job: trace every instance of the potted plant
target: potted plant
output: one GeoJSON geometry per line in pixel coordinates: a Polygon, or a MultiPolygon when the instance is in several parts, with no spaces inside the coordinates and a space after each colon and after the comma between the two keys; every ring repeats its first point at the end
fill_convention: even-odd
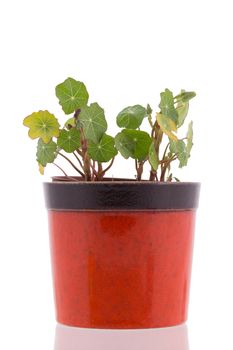
{"type": "Polygon", "coordinates": [[[61,323],[72,326],[114,329],[150,328],[172,326],[183,323],[187,317],[195,215],[198,204],[200,184],[192,182],[180,182],[173,174],[172,167],[175,161],[182,167],[187,165],[193,143],[193,135],[192,122],[189,123],[187,133],[181,137],[176,132],[184,124],[189,108],[189,100],[195,96],[194,92],[183,91],[175,96],[167,89],[161,93],[158,113],[154,114],[149,104],[145,107],[138,105],[126,107],[117,115],[116,122],[121,129],[114,138],[106,133],[107,127],[104,111],[97,103],[88,104],[89,95],[84,84],[69,77],[56,87],[56,95],[65,114],[70,116],[62,128],[56,117],[48,111],[36,111],[24,119],[24,125],[29,128],[29,136],[33,139],[38,139],[36,156],[40,172],[44,174],[44,168],[50,163],[55,165],[63,172],[63,176],[52,177],[52,182],[44,183],[45,198],[48,214],[57,320],[61,323]],[[105,175],[112,165],[117,154],[135,162],[136,179],[130,179],[127,173],[125,179],[107,178],[105,175]],[[57,162],[59,158],[70,164],[77,171],[77,176],[69,176],[57,162]],[[149,132],[141,130],[141,125],[144,119],[148,120],[149,132]],[[150,165],[148,179],[142,178],[146,164],[150,165]]]}

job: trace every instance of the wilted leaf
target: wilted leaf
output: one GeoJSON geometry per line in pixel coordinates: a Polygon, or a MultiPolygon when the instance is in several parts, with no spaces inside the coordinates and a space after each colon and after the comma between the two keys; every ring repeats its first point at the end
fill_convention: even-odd
{"type": "Polygon", "coordinates": [[[155,172],[158,168],[159,164],[159,159],[156,151],[155,148],[154,142],[152,142],[149,148],[149,160],[150,164],[155,172]]]}
{"type": "Polygon", "coordinates": [[[107,162],[111,160],[112,158],[116,156],[117,152],[117,150],[115,146],[114,138],[108,135],[104,134],[100,141],[97,143],[95,143],[91,141],[89,141],[88,146],[88,153],[91,159],[92,159],[99,162],[107,162]]]}
{"type": "Polygon", "coordinates": [[[182,140],[172,141],[171,139],[170,144],[170,151],[172,154],[176,154],[184,151],[186,146],[184,141],[182,140]]]}
{"type": "Polygon", "coordinates": [[[146,117],[147,116],[147,112],[145,108],[140,105],[136,105],[134,106],[130,106],[124,109],[118,114],[117,119],[117,125],[122,128],[137,129],[141,124],[145,116],[146,117]]]}
{"type": "Polygon", "coordinates": [[[55,142],[51,141],[48,143],[44,143],[42,139],[39,139],[38,142],[37,148],[37,152],[36,154],[38,163],[40,163],[44,168],[47,164],[48,163],[53,163],[54,159],[55,159],[57,154],[56,153],[57,146],[55,142]]]}
{"type": "Polygon", "coordinates": [[[146,108],[147,115],[153,114],[152,113],[153,111],[150,105],[148,103],[147,106],[147,110],[146,108]]]}
{"type": "Polygon", "coordinates": [[[188,101],[196,96],[196,93],[194,92],[188,92],[184,90],[181,90],[181,93],[173,98],[177,101],[175,102],[180,102],[180,101],[184,102],[188,102],[188,101]]]}
{"type": "Polygon", "coordinates": [[[174,105],[174,101],[173,94],[169,89],[165,89],[165,91],[160,94],[161,98],[161,100],[159,106],[161,110],[161,114],[168,117],[174,121],[175,123],[176,124],[178,120],[178,115],[174,105]]]}
{"type": "Polygon", "coordinates": [[[180,101],[180,103],[179,101],[176,108],[178,115],[178,121],[177,126],[180,127],[182,126],[188,113],[189,107],[189,102],[184,102],[180,101]]]}
{"type": "Polygon", "coordinates": [[[166,116],[162,114],[157,114],[157,121],[162,131],[172,140],[177,140],[177,136],[172,133],[172,131],[177,131],[177,127],[175,122],[173,120],[166,116]]]}
{"type": "Polygon", "coordinates": [[[179,162],[179,166],[180,168],[187,165],[187,151],[185,142],[182,140],[179,140],[175,141],[170,141],[170,152],[174,154],[177,154],[177,157],[180,163],[179,162]]]}
{"type": "Polygon", "coordinates": [[[38,162],[39,171],[41,175],[44,175],[44,167],[39,163],[38,162]]]}
{"type": "Polygon", "coordinates": [[[46,111],[41,111],[35,112],[25,118],[23,122],[24,125],[29,128],[28,134],[31,139],[40,138],[46,143],[50,142],[53,136],[54,137],[58,137],[59,135],[59,126],[60,126],[57,120],[54,115],[45,110],[46,111]]]}
{"type": "Polygon", "coordinates": [[[107,123],[105,118],[104,111],[98,104],[99,103],[93,103],[89,106],[85,106],[87,107],[82,108],[81,112],[79,116],[79,120],[83,128],[84,134],[88,141],[89,140],[95,142],[93,143],[98,143],[107,129],[107,123]]]}
{"type": "Polygon", "coordinates": [[[63,110],[66,114],[70,114],[87,104],[89,96],[85,86],[83,82],[77,81],[72,78],[67,78],[64,82],[56,86],[56,96],[58,97],[60,105],[61,105],[63,110]]]}
{"type": "Polygon", "coordinates": [[[193,144],[193,122],[191,121],[188,126],[187,139],[187,160],[190,156],[190,154],[193,144]]]}
{"type": "Polygon", "coordinates": [[[61,130],[60,134],[57,140],[57,145],[68,153],[72,153],[73,152],[80,147],[80,132],[78,129],[74,128],[73,128],[69,130],[64,130],[66,129],[61,130]]]}
{"type": "Polygon", "coordinates": [[[137,130],[125,129],[116,135],[115,139],[115,143],[116,147],[123,157],[127,159],[130,157],[134,159],[142,160],[146,158],[148,155],[149,149],[151,142],[151,137],[146,132],[137,130]]]}

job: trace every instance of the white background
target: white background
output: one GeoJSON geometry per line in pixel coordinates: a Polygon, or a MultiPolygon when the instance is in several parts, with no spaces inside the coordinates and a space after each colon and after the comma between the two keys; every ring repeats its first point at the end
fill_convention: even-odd
{"type": "MultiPolygon", "coordinates": [[[[0,349],[53,349],[55,325],[46,214],[44,207],[41,184],[43,180],[38,173],[35,158],[36,143],[27,138],[27,131],[22,125],[22,119],[33,111],[47,109],[63,121],[63,114],[57,102],[53,87],[69,76],[85,82],[92,102],[96,101],[104,107],[109,123],[110,134],[116,133],[114,117],[124,107],[131,104],[151,104],[155,109],[159,101],[159,92],[167,87],[176,92],[183,88],[197,91],[197,98],[191,102],[190,118],[194,120],[194,147],[188,168],[179,174],[182,180],[202,181],[202,189],[200,206],[197,221],[191,295],[188,323],[190,350],[215,349],[232,349],[233,307],[233,290],[232,169],[233,97],[232,1],[184,1],[126,0],[122,1],[86,0],[49,1],[5,0],[0,4],[0,55],[1,153],[0,172],[1,176],[0,199],[1,206],[0,269],[0,349]]],[[[123,161],[118,162],[110,175],[119,176],[130,173],[134,167],[123,161]]],[[[46,175],[57,174],[56,169],[51,169],[46,175]]]]}

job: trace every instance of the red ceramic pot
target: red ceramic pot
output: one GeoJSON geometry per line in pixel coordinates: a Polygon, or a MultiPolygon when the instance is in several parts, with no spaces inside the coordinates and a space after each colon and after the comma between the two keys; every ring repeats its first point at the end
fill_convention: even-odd
{"type": "Polygon", "coordinates": [[[95,328],[118,329],[151,328],[173,326],[185,322],[187,315],[195,218],[195,213],[198,203],[200,183],[162,183],[126,181],[122,182],[66,182],[56,181],[44,184],[46,203],[48,211],[56,308],[58,322],[72,326],[95,328]]]}

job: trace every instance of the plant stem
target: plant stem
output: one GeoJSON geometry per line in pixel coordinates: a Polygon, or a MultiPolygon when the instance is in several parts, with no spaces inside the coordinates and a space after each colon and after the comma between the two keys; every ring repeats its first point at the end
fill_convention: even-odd
{"type": "Polygon", "coordinates": [[[81,109],[77,109],[74,114],[74,118],[75,118],[77,122],[78,118],[78,117],[81,111],[81,109]]]}
{"type": "Polygon", "coordinates": [[[83,159],[83,165],[85,180],[87,181],[91,181],[91,170],[90,159],[87,152],[88,150],[87,140],[86,139],[83,132],[83,131],[82,127],[80,130],[81,136],[82,151],[83,159]]]}
{"type": "Polygon", "coordinates": [[[90,165],[91,163],[92,172],[91,181],[94,181],[94,177],[96,173],[95,168],[95,161],[93,161],[93,165],[91,162],[90,165]]]}
{"type": "Polygon", "coordinates": [[[57,154],[58,154],[68,161],[75,170],[83,177],[85,176],[84,173],[83,173],[74,165],[70,159],[60,152],[58,150],[57,154]]]}
{"type": "Polygon", "coordinates": [[[102,163],[100,162],[96,163],[98,164],[97,176],[97,180],[100,181],[103,179],[103,172],[102,163]]]}
{"type": "Polygon", "coordinates": [[[62,171],[63,175],[64,174],[67,178],[68,176],[64,170],[57,164],[56,163],[52,163],[52,164],[62,171]]]}
{"type": "Polygon", "coordinates": [[[137,159],[135,159],[135,165],[136,173],[138,170],[138,166],[137,159]]]}
{"type": "Polygon", "coordinates": [[[170,142],[169,142],[166,147],[163,154],[162,161],[165,159],[166,153],[168,148],[170,144],[170,142]]]}
{"type": "Polygon", "coordinates": [[[160,181],[164,181],[165,179],[165,175],[168,168],[171,162],[177,159],[177,157],[175,154],[173,157],[169,159],[164,162],[165,165],[162,168],[161,172],[160,181]]]}
{"type": "Polygon", "coordinates": [[[153,129],[152,115],[150,115],[152,114],[148,115],[148,120],[151,127],[153,129]]]}
{"type": "Polygon", "coordinates": [[[107,167],[108,168],[106,168],[102,171],[103,175],[104,176],[107,171],[111,168],[114,162],[115,158],[116,157],[113,157],[110,163],[107,167]]]}
{"type": "Polygon", "coordinates": [[[140,181],[141,181],[141,179],[143,171],[143,163],[144,165],[143,161],[139,161],[137,167],[137,180],[140,181]]]}
{"type": "Polygon", "coordinates": [[[162,141],[163,135],[163,133],[160,127],[159,128],[157,134],[157,135],[155,143],[155,150],[157,153],[159,157],[159,148],[162,141]]]}
{"type": "Polygon", "coordinates": [[[95,168],[95,161],[93,161],[93,166],[90,162],[91,169],[93,170],[92,179],[93,181],[94,177],[93,175],[95,175],[97,178],[98,174],[95,168]]]}
{"type": "Polygon", "coordinates": [[[151,168],[150,173],[149,181],[154,181],[154,180],[158,181],[157,171],[156,171],[151,168]]]}
{"type": "Polygon", "coordinates": [[[75,157],[79,163],[82,169],[84,170],[83,164],[82,163],[78,156],[77,156],[75,152],[73,152],[73,153],[75,157]]]}
{"type": "Polygon", "coordinates": [[[76,151],[83,159],[83,154],[81,150],[80,149],[76,149],[76,151]]]}
{"type": "Polygon", "coordinates": [[[169,182],[173,181],[172,180],[172,174],[170,174],[167,180],[169,182]]]}

